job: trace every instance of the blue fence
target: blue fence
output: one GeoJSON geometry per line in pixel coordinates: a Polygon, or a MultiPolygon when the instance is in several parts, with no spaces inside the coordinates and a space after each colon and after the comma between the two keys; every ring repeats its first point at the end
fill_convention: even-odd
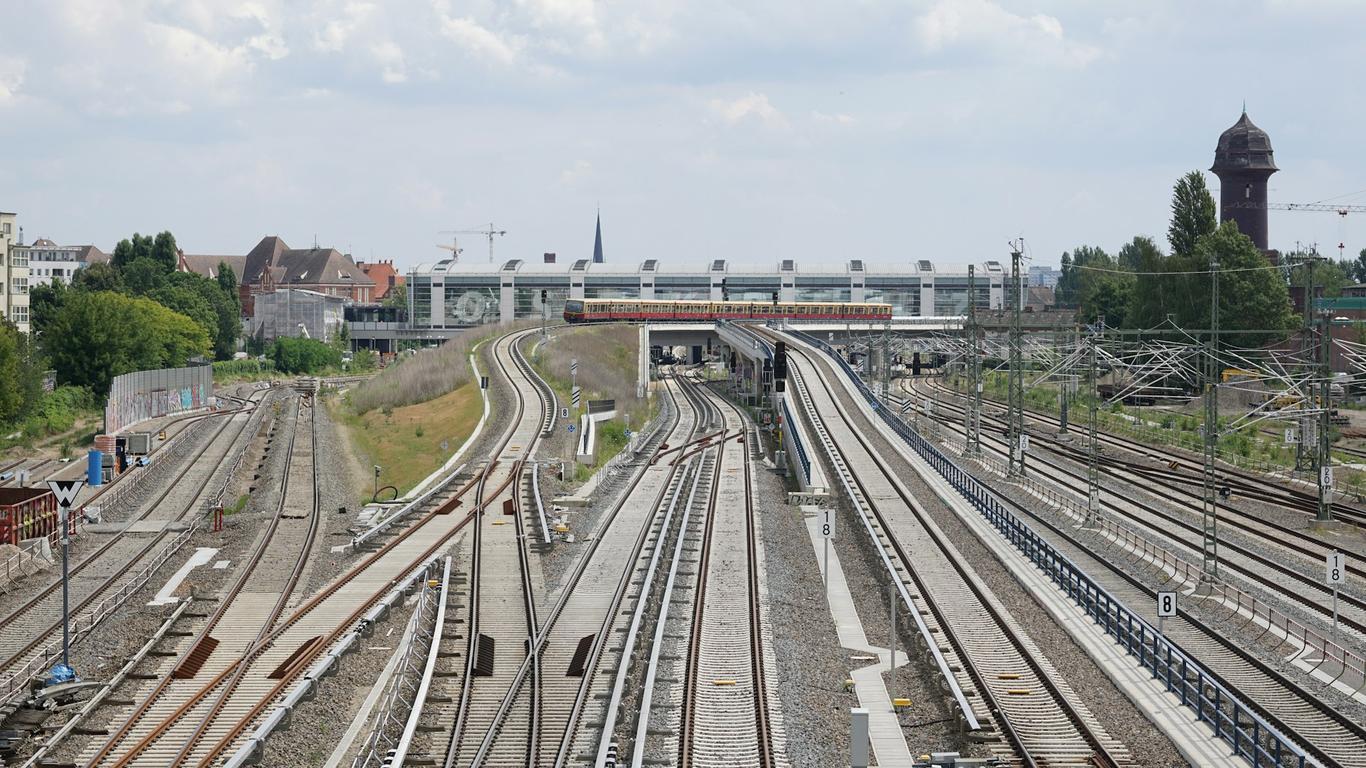
{"type": "Polygon", "coordinates": [[[986,520],[1089,614],[1088,615],[1186,706],[1194,711],[1199,721],[1210,724],[1217,736],[1230,744],[1236,754],[1248,760],[1254,766],[1306,766],[1306,754],[1173,643],[1098,584],[1002,504],[996,495],[888,410],[853,369],[828,343],[808,334],[788,328],[787,332],[829,354],[840,366],[881,419],[979,511],[986,520]]]}

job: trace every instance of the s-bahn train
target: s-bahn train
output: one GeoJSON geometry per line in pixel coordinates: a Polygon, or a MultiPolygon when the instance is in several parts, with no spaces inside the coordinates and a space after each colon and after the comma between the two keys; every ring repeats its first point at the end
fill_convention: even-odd
{"type": "Polygon", "coordinates": [[[575,323],[630,320],[669,321],[761,320],[778,319],[838,322],[885,322],[892,318],[892,308],[890,304],[835,302],[775,302],[613,299],[573,299],[566,301],[563,316],[566,322],[575,323]]]}

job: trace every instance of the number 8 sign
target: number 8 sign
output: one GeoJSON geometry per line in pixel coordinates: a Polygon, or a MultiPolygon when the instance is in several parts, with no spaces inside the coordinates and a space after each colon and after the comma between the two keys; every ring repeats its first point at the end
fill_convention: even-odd
{"type": "Polygon", "coordinates": [[[1326,582],[1331,585],[1340,585],[1346,583],[1346,568],[1345,555],[1339,552],[1333,552],[1326,557],[1326,582]]]}
{"type": "Polygon", "coordinates": [[[1177,592],[1159,592],[1157,598],[1157,614],[1159,618],[1164,618],[1175,617],[1177,614],[1177,592]]]}

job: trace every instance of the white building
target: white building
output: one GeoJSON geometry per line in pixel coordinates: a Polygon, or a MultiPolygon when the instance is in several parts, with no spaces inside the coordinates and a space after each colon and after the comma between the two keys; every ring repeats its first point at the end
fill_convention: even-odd
{"type": "Polygon", "coordinates": [[[26,253],[16,244],[17,213],[0,212],[0,311],[23,332],[29,332],[29,273],[26,253]]]}
{"type": "Polygon", "coordinates": [[[47,238],[41,238],[28,245],[16,245],[14,249],[23,251],[29,265],[29,287],[50,284],[55,280],[69,285],[76,270],[97,262],[107,261],[109,257],[93,245],[77,246],[60,246],[47,238]]]}

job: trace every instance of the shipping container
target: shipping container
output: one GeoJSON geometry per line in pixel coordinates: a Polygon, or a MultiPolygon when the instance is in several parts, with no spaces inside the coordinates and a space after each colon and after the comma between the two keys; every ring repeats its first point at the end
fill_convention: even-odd
{"type": "Polygon", "coordinates": [[[58,526],[57,503],[54,494],[47,488],[0,487],[0,543],[16,545],[23,540],[44,536],[53,532],[58,526]]]}
{"type": "Polygon", "coordinates": [[[151,438],[151,434],[146,432],[139,432],[127,434],[127,445],[126,452],[132,455],[145,455],[150,453],[151,438]]]}

